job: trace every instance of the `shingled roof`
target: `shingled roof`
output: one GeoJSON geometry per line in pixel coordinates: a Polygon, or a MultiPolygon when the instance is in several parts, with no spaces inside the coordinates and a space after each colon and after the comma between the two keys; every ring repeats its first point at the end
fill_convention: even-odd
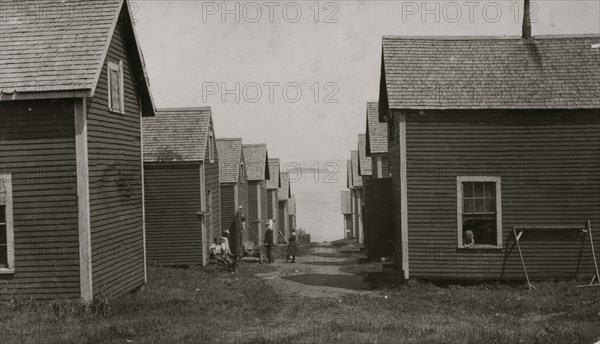
{"type": "Polygon", "coordinates": [[[268,159],[269,168],[269,172],[271,177],[267,180],[266,185],[267,189],[277,189],[281,187],[280,168],[280,162],[278,158],[270,158],[272,159],[268,159]]]}
{"type": "Polygon", "coordinates": [[[206,146],[208,138],[209,128],[212,122],[211,115],[211,109],[208,107],[200,108],[166,109],[158,110],[155,117],[148,117],[143,119],[143,140],[144,162],[182,162],[203,161],[205,158],[206,146]]]}
{"type": "Polygon", "coordinates": [[[118,22],[126,24],[122,27],[134,66],[135,78],[142,81],[141,90],[143,110],[145,115],[153,115],[155,111],[150,91],[142,54],[136,36],[127,1],[122,0],[91,1],[87,0],[2,0],[2,10],[0,24],[0,100],[53,98],[83,96],[93,97],[118,22]]]}
{"type": "Polygon", "coordinates": [[[247,177],[248,181],[257,181],[268,180],[270,176],[268,165],[268,155],[267,148],[266,144],[243,144],[243,151],[245,162],[247,177]]]}
{"type": "Polygon", "coordinates": [[[219,174],[221,183],[239,183],[240,167],[244,165],[244,160],[242,148],[242,138],[220,138],[216,140],[217,152],[219,159],[219,174]]]}
{"type": "Polygon", "coordinates": [[[379,104],[376,102],[367,102],[367,109],[366,140],[366,156],[372,156],[370,154],[387,153],[388,151],[387,123],[379,121],[379,104]]]}
{"type": "Polygon", "coordinates": [[[359,174],[359,155],[358,151],[354,150],[351,153],[352,176],[351,180],[352,180],[351,188],[361,188],[362,186],[362,179],[359,174]]]}
{"type": "MultiPolygon", "coordinates": [[[[600,50],[597,46],[600,42],[600,35],[588,36],[548,36],[525,40],[519,38],[453,37],[383,37],[383,57],[380,96],[381,110],[394,109],[561,109],[600,109],[600,50]]],[[[381,120],[388,113],[381,113],[381,120]]]]}
{"type": "Polygon", "coordinates": [[[350,191],[344,190],[345,191],[341,191],[341,210],[342,214],[346,215],[347,214],[352,214],[351,198],[351,194],[350,191]]]}
{"type": "Polygon", "coordinates": [[[358,134],[358,142],[359,162],[358,160],[359,166],[359,176],[372,176],[372,161],[371,157],[366,156],[366,134],[358,134]]]}
{"type": "Polygon", "coordinates": [[[285,201],[291,198],[291,188],[290,177],[288,172],[281,172],[280,175],[280,186],[278,189],[278,199],[281,201],[285,201]]]}

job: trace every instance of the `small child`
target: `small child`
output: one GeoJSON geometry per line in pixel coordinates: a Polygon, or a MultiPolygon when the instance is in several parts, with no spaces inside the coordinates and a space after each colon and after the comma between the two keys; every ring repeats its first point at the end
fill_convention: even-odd
{"type": "Polygon", "coordinates": [[[467,230],[464,234],[464,246],[466,247],[470,247],[474,245],[475,244],[474,239],[474,234],[472,230],[467,230]]]}

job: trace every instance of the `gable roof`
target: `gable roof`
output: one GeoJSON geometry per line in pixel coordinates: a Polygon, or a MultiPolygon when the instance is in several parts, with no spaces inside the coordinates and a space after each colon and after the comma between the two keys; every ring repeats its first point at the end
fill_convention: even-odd
{"type": "Polygon", "coordinates": [[[164,109],[158,110],[155,117],[148,117],[143,119],[143,140],[144,162],[184,162],[201,161],[205,160],[206,148],[209,130],[212,124],[211,113],[210,107],[202,107],[200,108],[164,109]]]}
{"type": "Polygon", "coordinates": [[[125,35],[132,52],[131,57],[139,75],[144,115],[154,115],[155,109],[143,58],[129,10],[129,2],[125,0],[90,1],[86,0],[29,0],[25,2],[18,0],[2,0],[2,20],[0,20],[0,44],[2,51],[0,58],[0,100],[54,98],[82,96],[94,96],[101,72],[118,22],[124,23],[125,35]]]}
{"type": "MultiPolygon", "coordinates": [[[[581,109],[599,109],[600,105],[600,49],[591,47],[600,43],[600,35],[584,35],[580,36],[556,36],[536,37],[530,40],[502,37],[384,37],[383,42],[380,102],[384,105],[382,110],[393,109],[581,109]]],[[[381,113],[382,118],[388,114],[381,113]]]]}
{"type": "Polygon", "coordinates": [[[366,134],[358,134],[358,147],[359,157],[358,162],[359,166],[358,171],[360,176],[372,176],[372,161],[371,157],[366,156],[366,134]]]}
{"type": "Polygon", "coordinates": [[[290,198],[289,197],[287,207],[288,209],[288,215],[296,215],[296,199],[294,194],[292,194],[290,198]]]}
{"type": "Polygon", "coordinates": [[[351,194],[349,190],[345,190],[341,191],[341,210],[342,214],[346,215],[347,214],[352,214],[351,198],[351,194]]]}
{"type": "Polygon", "coordinates": [[[371,154],[386,153],[388,152],[388,142],[387,123],[379,121],[379,106],[378,102],[367,102],[367,110],[366,141],[366,155],[371,157],[371,154]]]}
{"type": "Polygon", "coordinates": [[[267,148],[266,144],[244,144],[242,147],[245,161],[246,171],[248,181],[257,181],[268,180],[270,176],[268,165],[268,155],[267,148]]]}
{"type": "Polygon", "coordinates": [[[280,175],[280,186],[278,189],[278,197],[279,201],[283,201],[287,200],[292,197],[291,196],[291,186],[290,177],[288,172],[281,172],[280,175]]]}
{"type": "Polygon", "coordinates": [[[272,159],[268,159],[268,161],[270,177],[272,177],[267,180],[266,185],[267,189],[277,189],[281,187],[280,168],[280,162],[278,158],[270,158],[272,159]]]}
{"type": "Polygon", "coordinates": [[[352,151],[351,152],[351,164],[352,166],[351,171],[352,181],[351,188],[358,188],[362,187],[362,179],[359,174],[359,155],[358,151],[354,150],[352,151]]]}
{"type": "Polygon", "coordinates": [[[217,151],[219,159],[219,175],[220,183],[238,183],[240,174],[240,166],[243,166],[244,162],[242,147],[242,138],[220,138],[216,140],[217,151]]]}

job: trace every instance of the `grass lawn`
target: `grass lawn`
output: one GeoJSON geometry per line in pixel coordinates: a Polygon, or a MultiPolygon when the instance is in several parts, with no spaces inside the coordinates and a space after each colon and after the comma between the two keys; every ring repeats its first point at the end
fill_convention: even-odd
{"type": "MultiPolygon", "coordinates": [[[[0,343],[266,343],[547,343],[593,343],[600,340],[600,288],[572,288],[576,283],[538,283],[538,289],[531,292],[522,286],[497,285],[441,287],[424,283],[413,283],[362,295],[349,295],[338,298],[315,298],[294,296],[276,291],[264,280],[253,276],[254,272],[269,272],[272,266],[242,263],[239,274],[230,274],[214,268],[171,269],[154,267],[149,270],[149,283],[142,291],[117,300],[100,302],[87,312],[74,302],[39,303],[15,300],[0,304],[0,343]]],[[[351,267],[352,272],[359,273],[359,267],[351,267]]]]}

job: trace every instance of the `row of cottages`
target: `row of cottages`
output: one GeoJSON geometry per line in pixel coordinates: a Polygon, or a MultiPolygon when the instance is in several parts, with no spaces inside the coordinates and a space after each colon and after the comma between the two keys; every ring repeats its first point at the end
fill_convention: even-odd
{"type": "Polygon", "coordinates": [[[146,215],[146,245],[148,262],[163,265],[206,265],[208,260],[207,244],[209,240],[221,232],[221,207],[219,161],[211,111],[208,107],[198,108],[166,109],[157,111],[156,116],[144,119],[143,124],[146,215]],[[197,211],[202,212],[203,216],[198,217],[197,211]]]}
{"type": "Polygon", "coordinates": [[[393,197],[396,268],[404,279],[525,279],[524,265],[531,279],[557,279],[590,278],[595,274],[589,229],[584,231],[586,220],[590,221],[597,250],[600,243],[600,153],[600,35],[531,37],[529,26],[524,24],[523,37],[383,37],[379,111],[380,121],[387,123],[393,197]]]}
{"type": "Polygon", "coordinates": [[[219,138],[217,141],[217,151],[219,158],[219,171],[221,206],[221,231],[228,230],[231,234],[231,241],[236,244],[230,247],[234,254],[243,254],[242,248],[244,243],[250,241],[250,230],[242,231],[241,235],[238,239],[236,228],[236,216],[248,214],[248,182],[243,151],[242,138],[219,138]]]}
{"type": "Polygon", "coordinates": [[[383,258],[391,258],[394,252],[393,223],[393,213],[390,171],[389,164],[387,133],[386,124],[379,122],[378,102],[368,102],[366,114],[366,133],[363,139],[359,134],[359,149],[361,168],[360,168],[363,179],[364,222],[365,242],[365,247],[368,258],[373,260],[383,258]],[[363,169],[362,164],[368,164],[371,163],[371,170],[363,169]]]}
{"type": "Polygon", "coordinates": [[[270,178],[269,163],[268,153],[266,144],[244,144],[242,147],[245,161],[245,165],[248,187],[248,209],[246,222],[246,226],[249,236],[249,241],[260,245],[264,237],[264,228],[269,219],[267,216],[267,182],[270,178]]]}
{"type": "Polygon", "coordinates": [[[151,118],[155,112],[143,61],[127,1],[111,0],[95,3],[94,16],[88,16],[89,2],[80,0],[19,2],[7,0],[1,3],[5,8],[18,7],[19,11],[5,11],[0,22],[0,149],[0,294],[39,299],[81,298],[86,303],[97,297],[110,297],[139,288],[146,282],[142,145],[141,117],[151,118]],[[55,14],[50,18],[40,17],[38,12],[47,10],[55,14]]]}

